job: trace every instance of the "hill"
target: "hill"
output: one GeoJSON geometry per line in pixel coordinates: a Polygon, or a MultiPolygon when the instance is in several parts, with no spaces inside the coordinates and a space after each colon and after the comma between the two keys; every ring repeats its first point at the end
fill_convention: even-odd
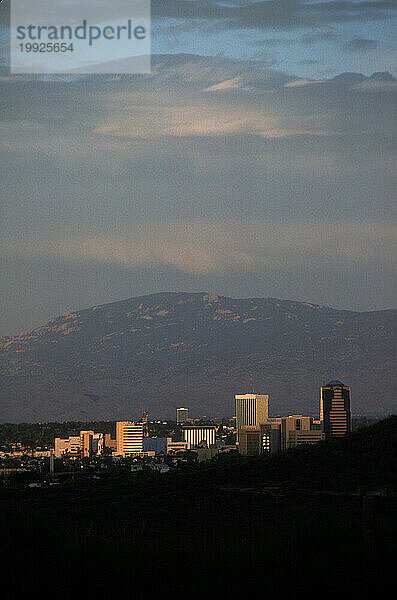
{"type": "Polygon", "coordinates": [[[208,468],[208,477],[219,483],[222,479],[232,485],[247,486],[258,489],[265,489],[274,485],[308,490],[327,491],[347,493],[365,492],[365,490],[380,491],[385,490],[397,492],[397,471],[395,467],[397,459],[397,416],[392,416],[368,427],[364,427],[345,437],[320,443],[313,446],[303,446],[280,454],[242,460],[237,459],[232,469],[222,475],[220,464],[208,468]]]}
{"type": "Polygon", "coordinates": [[[393,377],[395,358],[396,311],[353,312],[305,303],[268,298],[235,299],[204,293],[159,293],[94,307],[61,316],[40,327],[19,336],[0,338],[0,421],[100,420],[139,417],[143,409],[149,408],[152,415],[171,417],[177,405],[188,405],[194,415],[233,415],[233,395],[249,391],[249,372],[253,374],[256,391],[270,394],[270,408],[273,415],[285,413],[318,413],[318,387],[324,380],[339,379],[352,387],[352,406],[356,414],[389,414],[395,406],[393,377]]]}
{"type": "Polygon", "coordinates": [[[135,598],[161,597],[168,598],[235,597],[235,594],[265,593],[281,599],[287,591],[293,598],[307,597],[307,586],[325,588],[330,592],[381,593],[394,580],[397,485],[395,465],[397,448],[397,416],[341,439],[277,455],[257,458],[222,457],[209,463],[186,466],[164,475],[147,472],[132,474],[127,467],[116,467],[113,473],[100,471],[100,479],[80,475],[74,480],[59,486],[30,489],[9,486],[0,490],[0,532],[4,538],[0,551],[4,588],[15,599],[25,587],[72,593],[87,585],[91,593],[100,592],[102,597],[111,598],[115,588],[124,594],[133,586],[135,598]]]}

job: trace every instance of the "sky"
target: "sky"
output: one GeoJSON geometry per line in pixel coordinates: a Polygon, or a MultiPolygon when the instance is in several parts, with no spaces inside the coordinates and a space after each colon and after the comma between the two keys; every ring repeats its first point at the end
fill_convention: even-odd
{"type": "Polygon", "coordinates": [[[147,75],[11,76],[7,64],[7,5],[0,4],[2,61],[0,76],[1,211],[0,216],[1,291],[0,335],[13,335],[40,325],[59,314],[125,298],[160,291],[207,291],[235,297],[267,296],[304,301],[355,310],[376,310],[395,307],[396,205],[397,1],[341,1],[268,0],[263,2],[199,0],[157,0],[152,2],[152,73],[147,75]],[[375,71],[390,74],[370,77],[375,71]]]}

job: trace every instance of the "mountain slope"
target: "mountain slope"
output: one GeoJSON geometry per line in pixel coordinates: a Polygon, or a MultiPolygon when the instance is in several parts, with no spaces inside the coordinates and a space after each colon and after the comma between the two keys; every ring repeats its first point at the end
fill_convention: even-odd
{"type": "Polygon", "coordinates": [[[391,310],[360,313],[271,298],[235,299],[202,293],[161,293],[126,300],[63,315],[36,329],[20,336],[0,339],[0,421],[137,418],[145,407],[155,416],[173,416],[175,407],[180,404],[189,406],[195,414],[224,415],[233,413],[233,394],[248,392],[249,373],[253,374],[256,391],[270,394],[272,414],[299,412],[317,413],[318,386],[325,380],[338,378],[352,387],[353,410],[357,413],[391,413],[395,404],[392,380],[395,345],[396,311],[391,310]]]}

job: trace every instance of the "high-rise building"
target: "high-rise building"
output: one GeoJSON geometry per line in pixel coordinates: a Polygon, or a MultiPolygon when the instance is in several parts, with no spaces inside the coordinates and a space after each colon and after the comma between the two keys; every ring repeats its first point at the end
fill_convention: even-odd
{"type": "Polygon", "coordinates": [[[320,388],[320,418],[325,439],[343,436],[351,431],[350,388],[339,381],[332,381],[320,388]]]}
{"type": "Polygon", "coordinates": [[[196,426],[187,426],[183,427],[183,433],[184,441],[188,443],[190,448],[197,448],[200,444],[204,445],[206,444],[208,448],[215,443],[216,431],[216,426],[210,426],[198,425],[196,426]]]}
{"type": "Polygon", "coordinates": [[[84,430],[80,431],[80,444],[81,456],[84,457],[89,457],[93,451],[93,439],[94,431],[87,431],[84,430]]]}
{"type": "Polygon", "coordinates": [[[240,447],[239,452],[244,455],[254,455],[262,452],[263,436],[261,432],[261,426],[267,422],[268,418],[268,395],[260,395],[252,393],[241,395],[235,395],[236,422],[237,441],[240,447]]]}
{"type": "Polygon", "coordinates": [[[236,410],[236,426],[237,432],[244,427],[256,427],[267,422],[268,416],[268,403],[269,399],[268,395],[260,395],[252,393],[248,394],[235,396],[236,410]]]}
{"type": "Polygon", "coordinates": [[[128,421],[116,422],[116,438],[117,454],[124,456],[143,452],[143,429],[144,427],[142,423],[136,423],[128,421]]]}
{"type": "Polygon", "coordinates": [[[188,421],[188,408],[177,408],[176,413],[176,420],[177,424],[182,424],[188,421]]]}

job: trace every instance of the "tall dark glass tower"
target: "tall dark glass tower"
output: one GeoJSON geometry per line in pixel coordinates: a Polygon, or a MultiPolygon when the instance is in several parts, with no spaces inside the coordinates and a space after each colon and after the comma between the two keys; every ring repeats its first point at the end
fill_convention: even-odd
{"type": "Polygon", "coordinates": [[[320,388],[320,419],[322,423],[323,431],[325,439],[343,436],[351,431],[350,388],[339,381],[332,381],[320,388]]]}

